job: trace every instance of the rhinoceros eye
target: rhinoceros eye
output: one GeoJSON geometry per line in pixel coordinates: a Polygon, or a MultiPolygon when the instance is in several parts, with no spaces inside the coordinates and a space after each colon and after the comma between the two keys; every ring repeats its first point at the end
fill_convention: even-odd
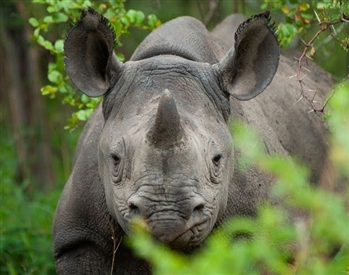
{"type": "Polygon", "coordinates": [[[217,184],[221,182],[222,178],[223,167],[222,164],[223,154],[219,147],[215,142],[211,140],[209,144],[209,154],[211,157],[207,160],[211,160],[210,161],[208,166],[210,171],[210,176],[211,182],[215,183],[217,184]]]}
{"type": "Polygon", "coordinates": [[[113,153],[111,155],[111,159],[114,166],[116,166],[120,164],[120,158],[117,154],[113,153]]]}
{"type": "Polygon", "coordinates": [[[221,162],[222,156],[223,155],[219,153],[215,155],[212,159],[212,161],[215,166],[219,166],[221,162]]]}
{"type": "Polygon", "coordinates": [[[110,156],[113,167],[112,168],[112,180],[114,184],[121,182],[122,179],[122,175],[123,167],[121,159],[117,154],[112,153],[110,156]]]}

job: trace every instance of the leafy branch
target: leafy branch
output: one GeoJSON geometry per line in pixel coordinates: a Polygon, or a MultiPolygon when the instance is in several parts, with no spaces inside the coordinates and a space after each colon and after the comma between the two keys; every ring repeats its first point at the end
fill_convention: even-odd
{"type": "MultiPolygon", "coordinates": [[[[342,49],[347,52],[349,51],[349,38],[344,34],[343,27],[336,30],[335,26],[339,25],[343,26],[349,23],[349,4],[344,1],[329,0],[317,1],[310,3],[304,3],[303,1],[291,0],[274,1],[270,0],[265,0],[261,8],[266,8],[282,10],[286,17],[286,23],[280,23],[278,26],[279,41],[283,48],[288,48],[296,35],[305,35],[306,31],[316,23],[319,28],[307,43],[301,37],[300,40],[304,43],[304,48],[299,58],[295,58],[298,65],[297,73],[289,78],[294,78],[299,83],[300,91],[300,97],[296,100],[295,105],[303,99],[308,102],[311,108],[309,112],[313,112],[318,115],[326,115],[325,109],[329,99],[328,99],[318,108],[315,99],[317,91],[310,89],[306,92],[313,92],[312,96],[307,94],[306,95],[304,79],[308,75],[302,71],[310,72],[306,67],[309,59],[311,60],[316,51],[315,46],[315,42],[322,34],[327,32],[330,38],[341,46],[342,49]],[[308,53],[310,50],[310,56],[308,53]]],[[[348,75],[343,81],[347,81],[348,75]]]]}
{"type": "MultiPolygon", "coordinates": [[[[69,129],[73,129],[83,122],[87,120],[101,100],[101,98],[90,98],[77,92],[65,72],[63,59],[64,57],[64,38],[65,34],[61,34],[59,39],[50,41],[47,34],[53,34],[53,29],[62,24],[66,24],[65,30],[69,29],[68,22],[76,22],[80,16],[81,10],[90,7],[95,9],[108,19],[116,35],[115,47],[116,49],[122,46],[120,39],[123,36],[129,34],[129,28],[133,27],[144,30],[151,30],[162,24],[153,13],[147,16],[147,21],[144,12],[131,9],[126,11],[123,0],[109,0],[102,3],[85,0],[63,1],[65,0],[33,0],[33,3],[45,5],[48,14],[41,19],[33,17],[29,19],[29,23],[35,28],[32,37],[38,44],[50,52],[51,55],[55,58],[55,62],[50,62],[48,66],[48,75],[49,84],[41,88],[42,94],[51,98],[61,97],[63,103],[73,106],[77,109],[68,120],[69,124],[64,128],[69,129]]],[[[117,57],[123,62],[124,56],[118,52],[117,57]]]]}
{"type": "Polygon", "coordinates": [[[319,114],[326,115],[325,108],[328,102],[329,98],[323,103],[321,107],[317,107],[315,104],[316,102],[314,99],[316,95],[317,91],[313,91],[314,93],[312,97],[310,97],[305,93],[304,88],[305,85],[303,80],[306,76],[301,73],[302,69],[309,71],[306,67],[303,66],[303,60],[308,64],[308,59],[313,59],[307,55],[309,48],[312,56],[315,53],[314,42],[321,34],[327,31],[330,31],[330,36],[334,38],[338,42],[347,50],[349,49],[349,41],[340,40],[333,35],[333,30],[334,25],[341,23],[349,23],[344,18],[344,13],[342,18],[331,22],[321,22],[318,16],[319,24],[320,28],[315,34],[309,41],[308,43],[301,39],[305,46],[299,58],[296,58],[298,64],[298,68],[296,76],[296,81],[299,82],[301,94],[299,98],[295,103],[297,103],[303,99],[304,99],[309,103],[312,108],[310,112],[315,112],[313,113],[319,114]]]}

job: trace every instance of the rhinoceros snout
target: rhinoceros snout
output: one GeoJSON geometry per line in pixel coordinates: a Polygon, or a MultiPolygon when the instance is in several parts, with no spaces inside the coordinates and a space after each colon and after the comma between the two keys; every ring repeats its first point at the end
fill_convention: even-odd
{"type": "Polygon", "coordinates": [[[159,201],[155,202],[142,196],[134,195],[128,200],[129,216],[131,219],[135,217],[140,217],[147,223],[147,227],[151,234],[163,242],[170,243],[197,225],[207,221],[207,216],[204,215],[205,203],[204,199],[200,196],[190,197],[186,199],[181,199],[178,201],[159,201]]]}

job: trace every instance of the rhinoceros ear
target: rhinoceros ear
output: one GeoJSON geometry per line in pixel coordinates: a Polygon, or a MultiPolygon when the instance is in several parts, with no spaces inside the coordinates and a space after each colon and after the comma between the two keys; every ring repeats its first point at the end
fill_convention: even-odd
{"type": "Polygon", "coordinates": [[[235,43],[234,47],[230,49],[223,59],[218,63],[213,66],[217,74],[221,86],[223,90],[236,98],[240,100],[248,100],[260,94],[271,82],[277,70],[278,66],[280,51],[278,42],[273,28],[270,24],[269,12],[268,11],[252,17],[240,25],[235,34],[235,43]]]}
{"type": "Polygon", "coordinates": [[[71,79],[78,89],[87,95],[93,97],[105,94],[114,83],[122,70],[123,64],[118,61],[113,52],[115,35],[106,19],[91,8],[82,12],[80,20],[71,30],[68,34],[64,45],[65,55],[64,61],[66,70],[71,79]]]}

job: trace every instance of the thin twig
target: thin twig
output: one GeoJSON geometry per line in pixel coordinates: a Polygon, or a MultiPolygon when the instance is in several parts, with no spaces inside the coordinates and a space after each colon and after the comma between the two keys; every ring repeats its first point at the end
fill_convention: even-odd
{"type": "Polygon", "coordinates": [[[116,236],[115,232],[114,227],[111,221],[112,218],[106,218],[110,229],[112,234],[111,238],[113,241],[113,251],[111,267],[110,272],[111,275],[113,274],[114,267],[115,261],[115,256],[118,249],[123,239],[122,235],[118,243],[116,243],[116,236]]]}
{"type": "Polygon", "coordinates": [[[204,25],[207,26],[212,22],[215,17],[217,12],[219,8],[219,2],[215,0],[208,0],[209,9],[204,19],[204,25]]]}
{"type": "Polygon", "coordinates": [[[205,17],[201,2],[200,0],[196,0],[198,8],[200,13],[201,21],[203,21],[205,17]]]}
{"type": "Polygon", "coordinates": [[[310,47],[312,47],[315,40],[324,32],[329,31],[331,36],[333,38],[344,46],[349,46],[340,41],[333,33],[332,27],[333,29],[335,24],[346,22],[343,17],[340,19],[330,22],[322,22],[315,10],[314,12],[316,17],[319,23],[318,23],[321,27],[314,35],[309,42],[305,42],[302,38],[301,41],[305,46],[299,58],[296,58],[296,62],[298,63],[298,67],[296,75],[288,78],[296,78],[296,80],[299,84],[301,94],[294,104],[296,104],[304,98],[309,103],[312,109],[310,112],[314,112],[316,114],[325,114],[325,108],[329,100],[333,95],[333,94],[324,102],[321,108],[315,106],[316,101],[314,100],[317,93],[317,91],[315,91],[312,97],[307,96],[304,91],[304,79],[308,74],[302,74],[302,69],[311,72],[307,68],[303,66],[303,60],[308,64],[308,60],[313,59],[306,54],[310,47]]]}
{"type": "Polygon", "coordinates": [[[115,245],[116,243],[114,239],[113,238],[112,236],[113,241],[114,241],[113,251],[113,255],[111,268],[111,272],[110,274],[112,275],[113,273],[114,264],[115,260],[115,256],[118,249],[123,239],[122,235],[117,245],[115,245]]]}

